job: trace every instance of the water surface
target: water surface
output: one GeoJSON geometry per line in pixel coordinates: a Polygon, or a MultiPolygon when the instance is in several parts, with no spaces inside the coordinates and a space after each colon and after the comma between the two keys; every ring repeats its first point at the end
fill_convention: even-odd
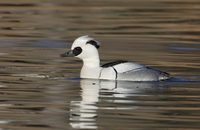
{"type": "Polygon", "coordinates": [[[56,0],[58,1],[50,0],[45,1],[37,0],[32,1],[20,0],[16,1],[11,0],[7,1],[0,1],[0,130],[25,130],[29,129],[33,130],[92,129],[132,130],[133,128],[139,130],[158,130],[162,129],[173,130],[195,130],[200,129],[200,82],[200,63],[199,58],[200,46],[199,42],[200,28],[200,2],[197,0],[184,0],[180,1],[168,0],[117,0],[103,1],[97,0],[93,1],[89,0],[82,1],[78,0],[72,1],[56,0]],[[164,82],[154,82],[150,83],[134,82],[123,82],[91,80],[83,80],[79,79],[79,74],[82,63],[80,60],[73,58],[60,58],[59,55],[71,47],[72,40],[82,35],[89,35],[95,38],[101,42],[100,53],[102,64],[111,61],[120,59],[133,61],[155,67],[169,73],[177,79],[164,82]]]}

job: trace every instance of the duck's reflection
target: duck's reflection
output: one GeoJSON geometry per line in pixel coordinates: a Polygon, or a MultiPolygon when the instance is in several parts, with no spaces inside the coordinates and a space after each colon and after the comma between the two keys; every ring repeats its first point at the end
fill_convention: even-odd
{"type": "Polygon", "coordinates": [[[117,107],[110,107],[110,103],[130,103],[137,102],[133,100],[126,97],[128,97],[139,94],[145,94],[145,92],[160,89],[160,84],[156,83],[151,83],[145,82],[147,83],[137,82],[113,81],[101,80],[93,80],[85,79],[80,81],[80,85],[82,90],[81,95],[81,100],[77,101],[71,101],[70,106],[70,124],[73,128],[80,129],[96,129],[97,127],[96,121],[98,116],[97,110],[98,108],[103,109],[135,109],[134,106],[128,105],[126,107],[118,105],[117,107]],[[99,100],[101,97],[101,101],[109,103],[108,105],[101,106],[97,104],[101,104],[99,100]]]}

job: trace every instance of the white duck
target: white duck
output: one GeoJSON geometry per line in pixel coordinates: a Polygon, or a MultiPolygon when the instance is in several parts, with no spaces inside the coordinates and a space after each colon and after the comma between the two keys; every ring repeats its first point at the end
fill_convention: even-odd
{"type": "Polygon", "coordinates": [[[70,51],[67,52],[63,54],[60,55],[63,57],[70,57],[74,56],[79,58],[83,60],[83,68],[82,66],[80,77],[82,78],[97,79],[114,80],[135,81],[158,81],[165,80],[170,78],[169,74],[156,69],[151,68],[144,65],[139,64],[131,62],[123,61],[124,60],[108,63],[101,66],[100,65],[100,61],[99,57],[98,48],[100,47],[100,43],[92,38],[88,36],[81,36],[74,41],[70,51]]]}

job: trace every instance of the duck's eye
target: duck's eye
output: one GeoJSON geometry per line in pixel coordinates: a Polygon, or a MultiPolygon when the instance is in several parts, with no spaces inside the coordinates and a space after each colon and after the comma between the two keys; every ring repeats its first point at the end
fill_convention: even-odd
{"type": "Polygon", "coordinates": [[[82,51],[81,47],[77,47],[73,49],[73,53],[75,56],[79,55],[82,51]]]}

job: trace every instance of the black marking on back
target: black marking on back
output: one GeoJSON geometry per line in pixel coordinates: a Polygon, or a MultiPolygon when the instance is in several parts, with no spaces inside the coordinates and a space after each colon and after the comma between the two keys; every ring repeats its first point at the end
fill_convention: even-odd
{"type": "Polygon", "coordinates": [[[101,66],[101,67],[108,68],[106,67],[111,67],[115,65],[119,65],[118,64],[129,62],[128,61],[120,60],[116,61],[108,63],[107,63],[101,66]]]}
{"type": "Polygon", "coordinates": [[[98,43],[96,41],[92,40],[89,41],[85,44],[90,44],[94,46],[98,49],[100,47],[98,43]]]}
{"type": "Polygon", "coordinates": [[[115,74],[115,80],[117,80],[118,74],[117,70],[113,67],[112,67],[115,72],[116,76],[115,74]]]}
{"type": "Polygon", "coordinates": [[[146,67],[147,69],[151,69],[156,71],[160,73],[161,74],[165,75],[166,76],[170,76],[170,74],[166,72],[162,71],[158,69],[147,66],[146,67]]]}

